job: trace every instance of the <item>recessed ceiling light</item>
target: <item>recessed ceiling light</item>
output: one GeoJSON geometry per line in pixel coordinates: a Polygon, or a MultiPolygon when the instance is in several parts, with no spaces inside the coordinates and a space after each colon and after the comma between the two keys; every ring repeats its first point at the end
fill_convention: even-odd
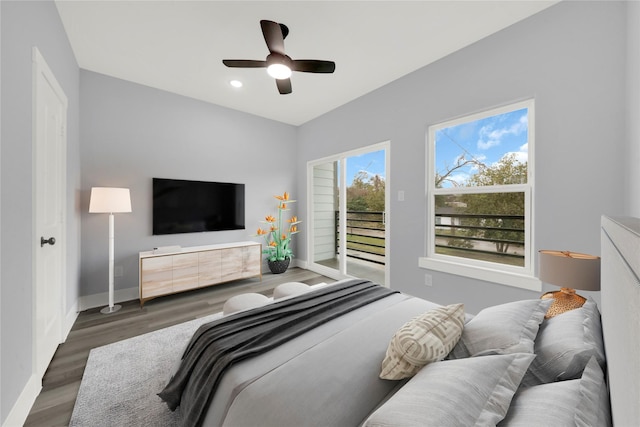
{"type": "Polygon", "coordinates": [[[240,88],[244,85],[243,84],[241,81],[237,80],[231,80],[230,83],[230,85],[236,88],[240,88]]]}

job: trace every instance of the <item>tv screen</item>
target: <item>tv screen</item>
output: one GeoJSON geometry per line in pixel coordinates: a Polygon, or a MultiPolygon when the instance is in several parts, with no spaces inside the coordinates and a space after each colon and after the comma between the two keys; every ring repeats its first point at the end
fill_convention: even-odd
{"type": "Polygon", "coordinates": [[[153,178],[153,235],[245,229],[245,215],[244,184],[179,180],[173,179],[153,178]]]}

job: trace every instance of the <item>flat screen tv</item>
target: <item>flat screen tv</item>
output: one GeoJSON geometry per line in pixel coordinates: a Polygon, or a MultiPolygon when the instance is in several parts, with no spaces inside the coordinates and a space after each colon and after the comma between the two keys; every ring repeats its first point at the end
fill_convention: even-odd
{"type": "Polygon", "coordinates": [[[245,207],[244,184],[180,180],[175,179],[153,178],[153,235],[245,229],[245,207]]]}

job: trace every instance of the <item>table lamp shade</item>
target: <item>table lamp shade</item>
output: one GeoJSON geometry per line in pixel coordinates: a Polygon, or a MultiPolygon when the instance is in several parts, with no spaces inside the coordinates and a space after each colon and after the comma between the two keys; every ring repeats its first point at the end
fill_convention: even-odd
{"type": "Polygon", "coordinates": [[[91,192],[89,211],[91,213],[125,213],[132,212],[131,206],[130,191],[128,188],[96,187],[92,187],[91,192]]]}
{"type": "Polygon", "coordinates": [[[600,291],[600,257],[567,251],[540,250],[539,255],[539,278],[544,282],[561,287],[560,291],[551,291],[542,295],[541,299],[554,299],[545,316],[547,319],[582,306],[587,299],[575,293],[575,289],[594,291],[600,291]]]}
{"type": "Polygon", "coordinates": [[[563,251],[541,250],[539,258],[539,278],[543,281],[561,287],[577,289],[589,291],[600,291],[600,257],[573,252],[563,251]]]}

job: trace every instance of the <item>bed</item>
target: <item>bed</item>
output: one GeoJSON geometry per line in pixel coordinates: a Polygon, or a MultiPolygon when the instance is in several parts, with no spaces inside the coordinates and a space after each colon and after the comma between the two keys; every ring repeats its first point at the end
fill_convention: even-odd
{"type": "Polygon", "coordinates": [[[551,300],[530,299],[490,307],[473,316],[465,315],[463,303],[443,306],[356,279],[349,279],[233,313],[198,329],[161,396],[173,410],[181,411],[184,425],[195,426],[430,426],[490,425],[507,426],[573,425],[592,426],[640,426],[637,361],[640,356],[638,337],[640,220],[602,218],[602,318],[595,302],[589,299],[583,307],[547,320],[543,319],[551,300]],[[329,313],[330,319],[323,319],[320,313],[329,313]]]}

